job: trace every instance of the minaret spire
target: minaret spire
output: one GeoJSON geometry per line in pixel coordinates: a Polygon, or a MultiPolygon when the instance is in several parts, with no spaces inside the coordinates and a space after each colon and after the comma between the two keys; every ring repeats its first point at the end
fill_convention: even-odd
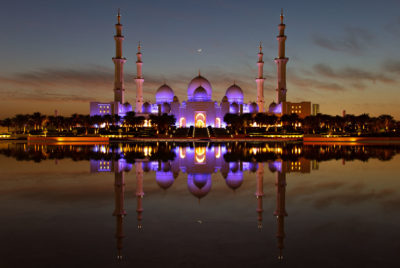
{"type": "Polygon", "coordinates": [[[144,81],[142,71],[142,66],[143,64],[142,59],[141,46],[141,42],[139,41],[137,49],[138,49],[138,52],[136,53],[137,57],[136,65],[137,69],[137,75],[135,79],[137,91],[136,94],[136,113],[142,113],[143,99],[143,85],[144,81]]]}
{"type": "Polygon", "coordinates": [[[122,23],[121,25],[120,20],[121,16],[118,8],[118,12],[117,19],[118,17],[118,22],[115,26],[116,30],[116,34],[114,37],[116,44],[116,54],[114,58],[113,57],[113,61],[115,65],[114,88],[114,101],[122,104],[125,102],[124,97],[125,88],[124,87],[124,81],[123,66],[127,59],[122,56],[122,43],[124,39],[124,37],[122,34],[122,23]]]}
{"type": "Polygon", "coordinates": [[[259,112],[264,112],[264,96],[263,92],[264,88],[264,83],[265,79],[263,76],[263,67],[264,63],[263,60],[262,43],[260,42],[258,57],[258,63],[257,61],[258,69],[258,75],[256,79],[257,87],[257,102],[259,110],[259,112]]]}
{"type": "Polygon", "coordinates": [[[280,22],[281,22],[278,26],[279,31],[279,35],[276,37],[279,43],[278,56],[279,57],[275,58],[275,62],[277,65],[277,79],[278,77],[277,87],[276,92],[277,90],[277,103],[279,104],[286,101],[286,95],[287,91],[286,84],[286,65],[289,59],[285,56],[285,42],[287,38],[284,32],[285,28],[285,24],[283,22],[284,17],[283,13],[283,9],[281,9],[280,22]]]}
{"type": "Polygon", "coordinates": [[[118,20],[118,24],[120,24],[120,17],[121,19],[120,12],[120,8],[118,8],[118,12],[117,16],[118,20]]]}

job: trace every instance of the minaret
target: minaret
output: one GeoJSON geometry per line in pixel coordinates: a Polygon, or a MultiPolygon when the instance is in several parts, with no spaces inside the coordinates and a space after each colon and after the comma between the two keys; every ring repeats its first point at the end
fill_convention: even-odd
{"type": "Polygon", "coordinates": [[[277,65],[277,77],[278,81],[277,85],[277,89],[276,89],[278,97],[277,102],[279,104],[286,101],[286,95],[287,91],[286,84],[286,65],[289,59],[285,56],[285,42],[287,37],[285,36],[284,32],[285,28],[285,24],[283,22],[284,17],[283,14],[283,9],[281,12],[280,18],[281,22],[278,27],[279,29],[279,36],[277,36],[277,39],[279,43],[278,56],[279,57],[275,58],[275,62],[277,65]]]}
{"type": "Polygon", "coordinates": [[[115,171],[115,181],[114,185],[115,191],[115,209],[113,214],[116,218],[116,232],[115,236],[117,241],[117,250],[118,252],[117,259],[122,259],[122,255],[121,252],[123,244],[122,241],[124,237],[123,228],[123,220],[126,214],[126,212],[124,208],[124,189],[125,185],[124,180],[124,171],[115,171]]]}
{"type": "Polygon", "coordinates": [[[142,60],[141,45],[139,41],[138,48],[138,52],[136,53],[137,57],[136,65],[137,69],[137,75],[135,79],[137,89],[136,96],[136,110],[135,108],[136,113],[142,113],[143,99],[143,83],[144,81],[142,71],[142,64],[143,64],[142,60]]]}
{"type": "Polygon", "coordinates": [[[137,206],[136,213],[137,211],[138,229],[142,229],[142,222],[141,224],[142,218],[143,209],[142,206],[142,202],[144,194],[143,189],[143,173],[142,162],[137,162],[136,164],[135,162],[136,178],[136,190],[137,206]]]}
{"type": "Polygon", "coordinates": [[[256,191],[257,205],[257,209],[258,219],[257,217],[258,224],[258,228],[261,229],[262,229],[263,225],[262,224],[263,204],[263,198],[264,194],[263,189],[263,181],[264,169],[262,161],[261,163],[258,163],[257,176],[257,187],[256,191]]]}
{"type": "Polygon", "coordinates": [[[122,24],[120,24],[120,17],[121,19],[119,8],[118,11],[118,23],[115,25],[116,29],[116,34],[114,38],[116,42],[116,55],[113,59],[115,66],[114,89],[114,101],[122,104],[125,102],[124,97],[124,92],[125,90],[124,85],[123,66],[126,61],[126,58],[122,57],[122,41],[124,40],[124,36],[122,34],[122,24]]]}
{"type": "Polygon", "coordinates": [[[284,240],[285,236],[284,227],[284,220],[287,215],[285,207],[285,202],[286,180],[286,174],[281,172],[277,171],[276,176],[276,191],[277,197],[276,202],[277,202],[276,206],[276,210],[273,215],[277,217],[277,233],[276,235],[278,244],[279,254],[278,259],[283,259],[284,240]]]}
{"type": "Polygon", "coordinates": [[[263,76],[263,66],[264,64],[263,59],[262,46],[260,41],[260,43],[258,57],[258,63],[257,61],[258,69],[258,75],[256,79],[257,87],[257,102],[259,110],[259,112],[264,112],[264,93],[263,95],[264,89],[264,83],[265,79],[263,76]]]}

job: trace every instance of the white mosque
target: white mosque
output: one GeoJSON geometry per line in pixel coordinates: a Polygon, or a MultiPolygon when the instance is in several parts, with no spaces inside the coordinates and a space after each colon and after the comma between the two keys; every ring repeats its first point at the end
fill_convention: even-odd
{"type": "MultiPolygon", "coordinates": [[[[210,82],[204,77],[200,73],[190,81],[187,90],[187,100],[180,102],[172,88],[165,84],[159,87],[155,95],[155,102],[143,102],[143,86],[144,80],[142,70],[142,56],[140,42],[138,48],[136,65],[137,69],[137,74],[135,79],[136,85],[136,98],[135,113],[146,117],[150,114],[161,114],[165,113],[174,115],[177,120],[175,124],[179,127],[205,127],[210,126],[219,128],[225,126],[223,119],[227,113],[232,113],[236,114],[265,112],[279,115],[297,113],[301,118],[310,115],[311,106],[311,102],[292,103],[286,101],[286,66],[288,59],[285,55],[285,45],[286,37],[284,33],[285,25],[283,22],[283,14],[281,13],[280,19],[278,40],[279,44],[278,58],[276,58],[278,83],[277,88],[277,102],[272,102],[267,110],[265,108],[264,95],[263,56],[262,47],[260,44],[257,63],[258,67],[258,74],[256,79],[257,91],[257,102],[244,103],[244,98],[243,91],[239,85],[233,84],[226,91],[224,96],[221,101],[212,100],[212,87],[210,82]]],[[[121,17],[118,11],[118,23],[115,25],[116,29],[116,34],[114,38],[116,42],[116,55],[113,59],[115,66],[114,91],[114,102],[90,102],[90,116],[96,115],[117,114],[123,117],[128,112],[133,110],[131,105],[125,101],[124,94],[125,90],[124,81],[123,66],[126,60],[122,55],[122,42],[125,38],[122,34],[122,25],[120,22],[121,17]]]]}

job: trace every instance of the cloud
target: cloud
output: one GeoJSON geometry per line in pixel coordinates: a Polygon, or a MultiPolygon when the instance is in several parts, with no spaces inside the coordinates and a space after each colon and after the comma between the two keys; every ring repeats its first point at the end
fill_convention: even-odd
{"type": "Polygon", "coordinates": [[[354,84],[357,88],[361,88],[363,84],[360,84],[360,81],[364,81],[366,80],[374,83],[378,82],[391,83],[395,81],[382,73],[376,73],[356,68],[350,67],[346,67],[341,69],[335,70],[329,66],[325,64],[320,63],[313,66],[313,70],[318,74],[328,78],[348,80],[354,84]]]}
{"type": "Polygon", "coordinates": [[[366,29],[361,28],[357,27],[348,27],[344,29],[344,33],[342,37],[329,38],[321,35],[315,34],[312,38],[313,43],[323,48],[333,51],[337,51],[355,54],[360,55],[370,46],[374,44],[375,36],[371,32],[366,29]]]}
{"type": "Polygon", "coordinates": [[[312,89],[319,90],[331,91],[332,92],[345,91],[345,87],[335,82],[325,82],[312,78],[301,77],[295,74],[296,73],[291,73],[289,83],[298,87],[308,90],[312,89]]]}
{"type": "Polygon", "coordinates": [[[0,76],[0,97],[4,99],[13,100],[48,101],[57,101],[61,102],[68,101],[78,101],[83,102],[93,100],[93,96],[100,96],[112,88],[113,74],[112,69],[107,69],[99,67],[93,67],[89,69],[80,70],[76,69],[43,69],[38,71],[19,73],[8,76],[0,76]]]}
{"type": "Polygon", "coordinates": [[[400,74],[400,60],[386,60],[382,65],[384,70],[388,72],[394,73],[396,74],[400,74]]]}
{"type": "MultiPolygon", "coordinates": [[[[106,68],[98,66],[93,66],[86,69],[51,69],[47,68],[36,71],[26,72],[13,74],[9,76],[0,76],[0,98],[10,100],[20,100],[40,102],[40,101],[69,102],[85,102],[110,100],[114,97],[112,92],[113,86],[114,72],[112,68],[106,68]]],[[[253,97],[255,92],[256,85],[253,76],[233,73],[228,73],[216,67],[207,68],[207,77],[210,81],[213,87],[213,98],[217,100],[222,99],[226,89],[236,80],[236,83],[241,86],[245,93],[246,97],[253,97]]],[[[144,98],[151,101],[155,100],[154,96],[158,87],[165,82],[171,86],[178,97],[182,100],[186,98],[187,85],[196,74],[172,74],[167,76],[161,75],[146,75],[144,86],[144,98]]],[[[136,91],[136,86],[133,78],[131,74],[125,72],[125,84],[127,101],[133,103],[136,91]]]]}

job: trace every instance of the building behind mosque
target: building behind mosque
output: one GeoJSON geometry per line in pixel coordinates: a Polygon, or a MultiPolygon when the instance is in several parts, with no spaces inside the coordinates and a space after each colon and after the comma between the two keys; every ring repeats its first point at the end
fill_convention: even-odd
{"type": "MultiPolygon", "coordinates": [[[[287,88],[286,85],[286,66],[288,59],[285,55],[285,45],[286,37],[284,33],[285,25],[283,22],[283,14],[281,13],[280,19],[278,40],[279,44],[278,57],[274,59],[277,66],[277,102],[273,101],[266,110],[265,107],[264,95],[263,56],[262,47],[260,44],[257,63],[258,69],[258,74],[256,79],[257,91],[257,101],[245,103],[243,91],[239,85],[233,84],[226,91],[224,96],[220,102],[212,99],[213,90],[210,82],[204,77],[200,73],[190,81],[187,90],[187,100],[180,102],[173,89],[166,84],[161,85],[156,92],[154,102],[143,102],[143,86],[144,80],[142,70],[142,56],[140,42],[138,48],[136,65],[137,69],[137,74],[135,79],[136,85],[136,92],[135,111],[137,115],[142,115],[147,117],[151,114],[161,114],[165,113],[174,115],[177,120],[175,124],[179,127],[205,127],[210,126],[218,128],[226,126],[222,118],[228,113],[236,114],[264,112],[280,116],[286,114],[297,114],[301,119],[311,114],[311,102],[305,102],[295,103],[286,101],[287,88]]],[[[124,95],[125,91],[124,80],[123,67],[126,60],[122,55],[122,42],[124,38],[122,31],[121,17],[118,11],[118,23],[115,25],[116,29],[116,34],[114,38],[116,42],[116,54],[113,60],[115,66],[114,89],[114,101],[110,102],[90,102],[90,115],[104,115],[108,114],[112,115],[117,114],[124,118],[127,112],[133,111],[132,107],[129,103],[125,101],[124,95]]]]}

